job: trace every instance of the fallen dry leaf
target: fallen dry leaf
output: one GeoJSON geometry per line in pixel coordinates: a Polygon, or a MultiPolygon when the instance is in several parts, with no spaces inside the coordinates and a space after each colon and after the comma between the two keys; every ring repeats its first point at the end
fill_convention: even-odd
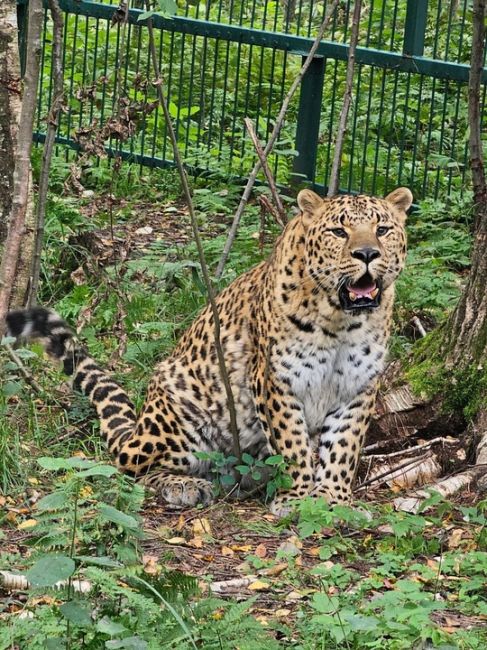
{"type": "Polygon", "coordinates": [[[261,559],[266,557],[267,553],[267,549],[264,544],[260,543],[255,549],[254,554],[261,559]]]}
{"type": "Polygon", "coordinates": [[[288,568],[288,564],[286,563],[281,563],[275,565],[259,571],[259,575],[272,576],[274,577],[280,575],[282,572],[288,568]]]}
{"type": "Polygon", "coordinates": [[[182,545],[180,544],[186,545],[186,539],[183,537],[173,537],[169,539],[164,540],[166,541],[166,543],[173,545],[182,545]]]}
{"type": "Polygon", "coordinates": [[[198,536],[196,536],[187,542],[188,546],[195,548],[201,549],[203,547],[204,543],[202,537],[198,536]]]}
{"type": "Polygon", "coordinates": [[[17,529],[22,530],[28,529],[33,527],[37,525],[37,523],[38,523],[36,519],[27,519],[20,523],[17,527],[17,529]]]}
{"type": "Polygon", "coordinates": [[[234,554],[234,552],[230,547],[226,546],[222,546],[221,549],[221,555],[224,556],[233,556],[234,554]]]}
{"type": "Polygon", "coordinates": [[[464,530],[460,528],[456,528],[451,531],[448,538],[448,549],[451,550],[459,547],[463,536],[464,530]]]}
{"type": "Polygon", "coordinates": [[[290,609],[282,608],[275,611],[275,616],[280,618],[289,616],[291,614],[291,610],[290,609]]]}
{"type": "Polygon", "coordinates": [[[194,520],[193,525],[193,535],[196,537],[206,535],[210,535],[212,534],[209,520],[206,518],[199,518],[199,517],[194,520]]]}
{"type": "Polygon", "coordinates": [[[157,556],[149,555],[143,555],[142,558],[144,572],[150,575],[158,575],[162,572],[162,568],[157,562],[158,559],[157,556]]]}
{"type": "Polygon", "coordinates": [[[255,580],[257,581],[252,582],[248,587],[249,590],[256,591],[261,591],[268,590],[270,586],[268,583],[259,580],[255,580]]]}

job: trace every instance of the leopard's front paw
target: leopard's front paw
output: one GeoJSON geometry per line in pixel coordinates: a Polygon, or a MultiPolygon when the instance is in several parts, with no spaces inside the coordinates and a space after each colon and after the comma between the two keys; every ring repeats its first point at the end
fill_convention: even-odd
{"type": "Polygon", "coordinates": [[[295,491],[289,491],[284,493],[278,494],[273,500],[270,505],[270,509],[271,513],[277,517],[282,518],[287,516],[295,511],[296,507],[296,502],[300,497],[295,491]]]}
{"type": "Polygon", "coordinates": [[[310,491],[310,496],[314,498],[323,498],[329,505],[333,505],[338,502],[336,497],[331,490],[327,487],[323,485],[318,484],[310,491]]]}
{"type": "Polygon", "coordinates": [[[159,497],[168,504],[175,507],[186,508],[194,507],[199,504],[206,506],[214,500],[213,483],[201,478],[188,476],[170,476],[162,479],[151,485],[159,497]]]}

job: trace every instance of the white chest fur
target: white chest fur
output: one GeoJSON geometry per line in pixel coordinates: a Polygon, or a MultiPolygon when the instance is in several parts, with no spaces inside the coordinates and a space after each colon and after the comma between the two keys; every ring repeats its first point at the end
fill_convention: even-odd
{"type": "Polygon", "coordinates": [[[303,336],[291,342],[286,348],[286,353],[282,359],[276,361],[279,376],[289,378],[291,391],[302,403],[307,424],[311,434],[317,433],[322,427],[328,412],[351,401],[366,388],[382,369],[384,354],[384,346],[374,341],[374,336],[364,336],[364,327],[360,330],[344,333],[336,339],[324,339],[318,343],[311,341],[311,337],[303,336]]]}

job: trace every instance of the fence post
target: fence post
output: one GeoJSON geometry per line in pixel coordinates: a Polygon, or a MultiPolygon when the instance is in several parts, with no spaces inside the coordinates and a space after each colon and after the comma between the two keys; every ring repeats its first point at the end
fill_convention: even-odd
{"type": "Polygon", "coordinates": [[[407,0],[407,7],[403,48],[403,54],[410,56],[422,56],[424,53],[424,46],[427,14],[428,10],[428,0],[407,0]]]}
{"type": "Polygon", "coordinates": [[[21,77],[23,77],[25,70],[26,48],[26,44],[28,21],[28,0],[17,0],[17,16],[18,34],[19,56],[21,77]]]}
{"type": "MultiPolygon", "coordinates": [[[[310,181],[314,181],[317,153],[324,79],[325,63],[324,57],[314,57],[302,80],[300,92],[300,98],[297,122],[295,147],[299,154],[293,159],[293,166],[294,182],[300,182],[305,178],[310,181]]],[[[303,62],[307,58],[303,56],[303,62]]]]}

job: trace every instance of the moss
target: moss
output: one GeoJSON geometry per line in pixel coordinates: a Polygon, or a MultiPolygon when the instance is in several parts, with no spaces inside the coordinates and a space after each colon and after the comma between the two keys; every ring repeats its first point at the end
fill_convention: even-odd
{"type": "Polygon", "coordinates": [[[416,345],[408,365],[405,369],[405,377],[414,394],[418,395],[425,399],[431,399],[436,396],[440,396],[442,400],[442,407],[445,413],[462,413],[467,421],[472,421],[480,409],[487,407],[487,369],[481,364],[473,364],[465,367],[445,368],[445,361],[446,355],[444,338],[440,329],[429,335],[416,345]]]}

